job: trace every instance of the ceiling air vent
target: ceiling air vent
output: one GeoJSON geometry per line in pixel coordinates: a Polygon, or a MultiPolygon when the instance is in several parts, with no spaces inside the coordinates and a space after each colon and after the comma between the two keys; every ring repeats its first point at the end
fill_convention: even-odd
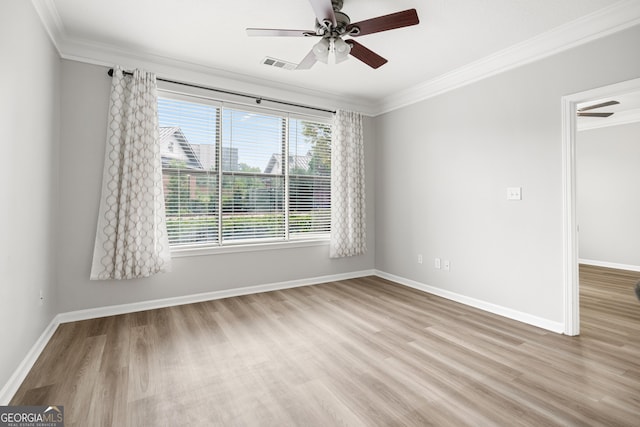
{"type": "Polygon", "coordinates": [[[296,64],[277,59],[269,57],[266,57],[262,60],[262,64],[273,67],[280,68],[288,70],[295,70],[297,66],[296,64]]]}

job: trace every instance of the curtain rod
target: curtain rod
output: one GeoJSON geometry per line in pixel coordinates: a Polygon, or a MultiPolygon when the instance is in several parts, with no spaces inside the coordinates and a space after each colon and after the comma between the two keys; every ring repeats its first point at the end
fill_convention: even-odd
{"type": "MultiPolygon", "coordinates": [[[[211,91],[248,98],[254,99],[257,104],[259,104],[264,101],[290,106],[314,110],[335,114],[336,111],[309,106],[301,104],[292,103],[284,101],[261,97],[244,93],[237,92],[204,86],[195,84],[172,80],[157,77],[156,80],[169,83],[190,87],[211,91]]],[[[107,74],[112,77],[113,76],[114,68],[109,69],[107,74]]],[[[133,75],[133,73],[129,71],[124,71],[124,75],[133,75]]]]}

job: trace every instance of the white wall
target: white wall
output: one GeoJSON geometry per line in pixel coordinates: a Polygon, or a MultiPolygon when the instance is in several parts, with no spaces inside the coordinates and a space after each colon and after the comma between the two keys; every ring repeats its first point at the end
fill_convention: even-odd
{"type": "MultiPolygon", "coordinates": [[[[311,247],[178,258],[173,259],[173,272],[146,279],[126,281],[89,281],[89,276],[99,203],[106,132],[106,123],[110,81],[105,68],[67,60],[62,60],[62,118],[60,160],[60,210],[58,228],[60,233],[58,281],[59,285],[60,312],[129,303],[265,284],[269,284],[374,269],[374,210],[373,176],[374,148],[366,147],[368,213],[368,240],[369,252],[363,256],[337,260],[328,259],[328,246],[311,247]]],[[[372,120],[366,119],[365,140],[371,141],[372,120]]]]}
{"type": "Polygon", "coordinates": [[[640,123],[633,123],[578,132],[576,142],[577,210],[579,229],[579,259],[614,265],[631,266],[640,271],[640,123]]]}
{"type": "Polygon", "coordinates": [[[378,117],[376,121],[377,146],[376,163],[376,269],[454,294],[484,302],[535,318],[559,324],[563,321],[563,275],[561,114],[560,101],[562,96],[640,76],[640,56],[638,50],[640,26],[625,31],[378,117]],[[506,189],[511,186],[522,186],[522,202],[506,201],[506,189]],[[451,260],[451,272],[434,269],[434,257],[451,260]],[[416,262],[417,253],[424,254],[424,265],[416,262]]]}
{"type": "Polygon", "coordinates": [[[60,60],[43,28],[31,2],[19,0],[3,0],[0,4],[0,52],[2,59],[0,70],[0,115],[2,167],[0,171],[0,276],[0,388],[6,383],[55,314],[56,300],[54,256],[55,220],[57,200],[57,172],[60,60]],[[40,304],[39,295],[41,289],[45,295],[44,304],[40,304]]]}

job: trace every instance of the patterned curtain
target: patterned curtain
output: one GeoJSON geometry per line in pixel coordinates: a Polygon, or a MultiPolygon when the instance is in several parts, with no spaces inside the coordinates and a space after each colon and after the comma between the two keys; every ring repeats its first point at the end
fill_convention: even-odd
{"type": "Polygon", "coordinates": [[[363,138],[362,116],[357,113],[338,110],[335,115],[332,132],[331,165],[332,170],[331,195],[332,200],[331,213],[331,227],[330,258],[360,255],[366,252],[365,215],[364,143],[363,138]]]}
{"type": "Polygon", "coordinates": [[[170,255],[166,228],[160,148],[158,142],[157,91],[155,75],[138,70],[134,71],[132,76],[125,76],[121,68],[115,66],[111,88],[106,147],[101,199],[91,273],[91,280],[139,278],[170,270],[170,255]]]}

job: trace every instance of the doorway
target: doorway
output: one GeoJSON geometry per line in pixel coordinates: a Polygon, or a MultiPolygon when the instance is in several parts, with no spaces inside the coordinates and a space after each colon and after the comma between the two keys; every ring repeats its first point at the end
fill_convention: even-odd
{"type": "Polygon", "coordinates": [[[576,173],[577,105],[591,100],[619,96],[623,94],[640,90],[640,78],[561,97],[562,110],[562,146],[563,168],[563,255],[564,313],[564,334],[572,336],[579,335],[580,331],[578,250],[578,235],[576,209],[576,173]]]}

